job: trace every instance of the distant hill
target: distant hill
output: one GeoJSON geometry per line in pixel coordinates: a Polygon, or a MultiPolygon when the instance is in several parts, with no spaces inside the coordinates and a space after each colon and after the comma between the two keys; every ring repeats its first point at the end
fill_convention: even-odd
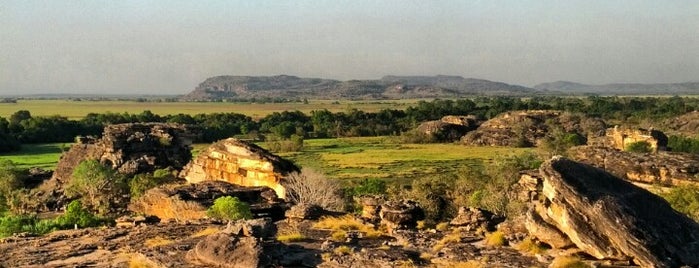
{"type": "Polygon", "coordinates": [[[219,76],[208,78],[197,86],[193,91],[181,98],[190,101],[204,101],[226,99],[277,98],[349,99],[389,99],[457,97],[475,95],[508,95],[517,96],[541,93],[541,90],[515,85],[478,79],[468,79],[458,76],[386,76],[378,80],[354,80],[344,81],[316,78],[303,78],[285,75],[276,76],[219,76]]]}
{"type": "Polygon", "coordinates": [[[544,83],[534,86],[535,89],[544,90],[555,92],[579,94],[586,93],[620,95],[637,95],[641,94],[660,95],[691,94],[699,94],[699,82],[673,83],[644,84],[634,83],[619,83],[599,85],[591,85],[565,81],[556,81],[558,82],[544,83]]]}

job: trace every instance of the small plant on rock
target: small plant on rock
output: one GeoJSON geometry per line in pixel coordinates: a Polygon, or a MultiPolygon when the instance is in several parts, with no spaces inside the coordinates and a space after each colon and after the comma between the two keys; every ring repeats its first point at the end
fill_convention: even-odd
{"type": "Polygon", "coordinates": [[[227,220],[231,220],[248,219],[252,218],[250,207],[247,203],[240,201],[237,197],[225,196],[216,199],[211,207],[207,211],[207,216],[218,219],[227,220]]]}

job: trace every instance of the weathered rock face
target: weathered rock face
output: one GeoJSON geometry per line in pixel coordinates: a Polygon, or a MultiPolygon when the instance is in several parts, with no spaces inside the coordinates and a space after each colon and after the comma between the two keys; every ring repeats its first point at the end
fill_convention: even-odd
{"type": "Polygon", "coordinates": [[[178,124],[150,123],[136,123],[132,124],[123,124],[109,125],[104,128],[103,136],[99,139],[88,137],[77,138],[78,143],[72,145],[70,149],[62,155],[51,178],[38,187],[36,198],[50,209],[61,207],[63,202],[62,197],[63,186],[71,179],[74,168],[81,162],[87,160],[97,160],[123,174],[130,175],[148,172],[169,167],[180,170],[191,158],[191,142],[197,132],[184,125],[178,124]]]}
{"type": "Polygon", "coordinates": [[[661,152],[654,154],[646,154],[626,152],[607,147],[595,146],[581,146],[571,148],[569,155],[577,161],[603,169],[621,178],[637,183],[672,186],[691,184],[699,185],[699,181],[697,177],[699,174],[699,157],[692,154],[661,152]]]}
{"type": "Polygon", "coordinates": [[[281,182],[284,176],[291,172],[297,172],[300,170],[294,164],[255,145],[234,138],[230,138],[215,143],[202,153],[185,167],[179,175],[191,183],[216,180],[224,181],[243,186],[265,186],[273,189],[280,198],[284,198],[286,192],[281,182]]]}
{"type": "Polygon", "coordinates": [[[224,196],[233,196],[238,198],[242,201],[250,204],[252,213],[256,217],[270,217],[276,220],[283,219],[286,205],[273,194],[271,200],[269,193],[273,193],[272,189],[263,186],[257,187],[245,187],[232,184],[222,181],[207,181],[198,183],[181,185],[165,185],[148,190],[143,196],[129,206],[129,210],[147,215],[154,215],[164,220],[173,219],[178,221],[195,220],[206,217],[206,211],[213,203],[216,198],[224,196]]]}
{"type": "Polygon", "coordinates": [[[450,225],[453,226],[463,227],[467,230],[476,230],[481,227],[484,230],[493,230],[496,224],[505,220],[501,217],[497,217],[496,215],[489,211],[478,208],[468,207],[460,207],[458,211],[457,216],[450,221],[450,225]]]}
{"type": "Polygon", "coordinates": [[[669,119],[664,122],[664,125],[667,126],[667,129],[687,136],[694,136],[699,134],[699,111],[692,111],[692,112],[673,118],[669,119]]]}
{"type": "Polygon", "coordinates": [[[699,265],[699,224],[671,208],[667,202],[651,193],[600,169],[563,158],[555,158],[544,163],[539,170],[544,180],[542,193],[546,200],[540,203],[543,207],[540,212],[545,220],[566,235],[576,246],[592,256],[599,258],[621,259],[630,258],[636,263],[644,267],[678,267],[682,265],[699,265]]]}
{"type": "Polygon", "coordinates": [[[446,141],[454,141],[459,140],[462,136],[478,127],[479,122],[475,116],[446,116],[439,120],[423,122],[416,128],[419,132],[434,136],[437,140],[446,141]]]}
{"type": "Polygon", "coordinates": [[[462,142],[470,145],[485,146],[535,146],[539,141],[550,133],[552,127],[559,127],[564,131],[568,133],[576,133],[589,139],[593,137],[598,137],[604,135],[605,124],[602,120],[595,118],[589,118],[582,115],[576,115],[559,111],[545,110],[533,110],[529,111],[517,111],[507,112],[483,123],[474,131],[472,131],[462,138],[462,142]]]}
{"type": "Polygon", "coordinates": [[[606,129],[606,134],[604,138],[603,145],[623,150],[630,144],[638,142],[647,142],[653,151],[654,152],[667,150],[668,137],[662,132],[657,130],[651,129],[648,130],[639,128],[636,129],[626,128],[616,126],[613,128],[606,129]]]}
{"type": "Polygon", "coordinates": [[[379,214],[381,219],[381,223],[386,225],[391,233],[395,229],[415,228],[418,220],[421,220],[425,218],[424,212],[420,206],[415,202],[411,200],[402,200],[400,201],[391,201],[384,203],[381,207],[379,214]]]}
{"type": "Polygon", "coordinates": [[[208,236],[197,244],[190,254],[204,264],[219,267],[243,268],[254,267],[265,267],[271,263],[263,253],[262,243],[255,237],[224,232],[220,232],[208,236]]]}

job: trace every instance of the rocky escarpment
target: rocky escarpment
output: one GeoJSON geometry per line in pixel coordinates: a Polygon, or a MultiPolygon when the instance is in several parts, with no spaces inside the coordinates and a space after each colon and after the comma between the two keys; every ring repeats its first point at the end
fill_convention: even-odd
{"type": "Polygon", "coordinates": [[[294,164],[282,158],[271,153],[256,145],[233,138],[229,138],[215,143],[208,148],[182,170],[179,176],[191,183],[195,183],[204,181],[219,180],[243,186],[265,186],[274,190],[280,198],[284,198],[286,192],[285,188],[281,183],[284,176],[291,172],[297,172],[300,170],[294,164]]]}
{"type": "Polygon", "coordinates": [[[575,133],[588,139],[604,135],[605,124],[602,120],[595,118],[591,118],[581,115],[577,115],[559,111],[547,110],[531,110],[527,111],[514,111],[501,114],[494,118],[483,123],[474,131],[472,131],[462,138],[462,142],[469,145],[486,146],[514,146],[518,147],[535,146],[555,129],[560,129],[567,133],[575,133]]]}
{"type": "Polygon", "coordinates": [[[544,163],[539,170],[541,181],[539,190],[544,197],[531,208],[528,226],[549,228],[553,227],[560,232],[541,232],[541,228],[530,228],[530,232],[541,240],[555,246],[566,247],[568,239],[576,246],[597,259],[629,259],[643,267],[679,267],[683,265],[699,266],[699,224],[671,208],[669,204],[661,198],[649,192],[600,169],[563,158],[557,157],[544,163]],[[542,235],[556,233],[556,236],[542,235]],[[560,238],[560,233],[566,236],[560,238]]]}
{"type": "Polygon", "coordinates": [[[570,149],[569,153],[570,157],[576,160],[605,170],[621,178],[637,183],[641,183],[649,185],[655,185],[674,186],[690,184],[699,185],[699,156],[692,154],[664,152],[652,153],[633,153],[602,146],[578,146],[570,149]]]}
{"type": "Polygon", "coordinates": [[[105,127],[101,138],[85,137],[77,137],[77,143],[71,146],[69,150],[62,155],[51,178],[37,188],[37,198],[50,209],[62,205],[61,197],[64,185],[70,181],[74,169],[81,162],[87,160],[97,160],[101,163],[114,169],[123,174],[128,175],[151,172],[157,169],[168,168],[181,169],[191,160],[191,144],[196,135],[196,131],[184,125],[178,124],[152,123],[111,124],[105,127]]]}
{"type": "Polygon", "coordinates": [[[303,98],[326,99],[387,99],[454,97],[478,94],[519,95],[537,93],[536,89],[479,79],[468,79],[458,76],[387,76],[377,80],[355,80],[343,81],[315,78],[304,78],[286,75],[278,75],[276,76],[219,76],[208,78],[197,86],[195,90],[183,97],[183,100],[194,101],[203,101],[229,99],[273,98],[287,98],[292,99],[303,98]]]}

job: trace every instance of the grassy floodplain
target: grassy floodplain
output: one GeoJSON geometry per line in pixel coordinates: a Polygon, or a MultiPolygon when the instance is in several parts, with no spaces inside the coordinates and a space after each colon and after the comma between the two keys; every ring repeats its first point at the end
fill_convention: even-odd
{"type": "MultiPolygon", "coordinates": [[[[499,156],[523,153],[532,149],[501,147],[474,147],[457,144],[401,144],[397,142],[395,137],[361,137],[357,138],[319,139],[306,140],[302,152],[280,153],[282,157],[292,160],[300,166],[316,169],[332,178],[346,180],[357,180],[373,178],[384,179],[392,181],[406,181],[425,176],[431,176],[449,172],[455,172],[465,165],[474,165],[491,161],[499,156]]],[[[22,150],[11,154],[7,154],[0,157],[11,160],[21,167],[28,167],[37,166],[48,169],[54,169],[62,152],[68,149],[70,144],[53,143],[55,144],[33,144],[23,145],[22,150]]],[[[206,148],[210,144],[195,144],[193,150],[194,156],[206,148]]],[[[266,146],[262,141],[261,146],[266,146]]]]}
{"type": "Polygon", "coordinates": [[[356,109],[368,112],[376,112],[386,108],[395,109],[405,109],[419,100],[354,101],[310,100],[308,105],[300,102],[278,103],[246,103],[224,102],[148,102],[126,101],[86,101],[64,100],[18,100],[17,103],[0,103],[0,117],[8,118],[14,113],[20,110],[28,110],[32,116],[43,116],[60,115],[72,119],[79,119],[90,113],[104,113],[108,112],[121,113],[140,113],[147,109],[158,115],[177,114],[190,114],[230,112],[243,114],[258,119],[274,112],[291,111],[298,110],[305,113],[310,113],[310,111],[326,109],[332,112],[339,112],[356,109]]]}

